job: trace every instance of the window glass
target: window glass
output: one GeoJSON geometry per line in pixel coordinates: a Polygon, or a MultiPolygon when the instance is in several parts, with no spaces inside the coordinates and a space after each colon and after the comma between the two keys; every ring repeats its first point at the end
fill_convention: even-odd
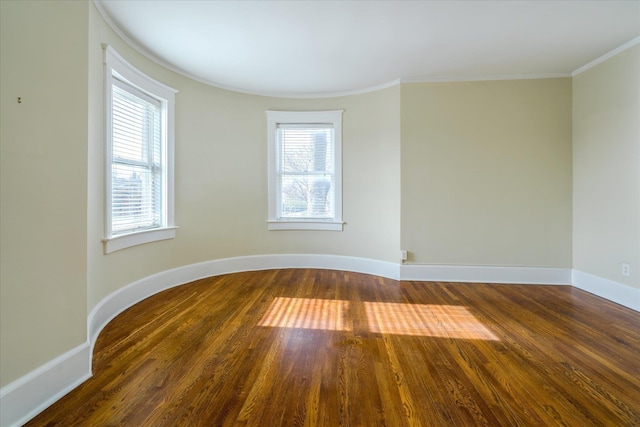
{"type": "Polygon", "coordinates": [[[342,185],[341,142],[342,110],[336,111],[302,112],[268,111],[269,175],[269,229],[274,230],[297,229],[342,231],[342,185]]]}

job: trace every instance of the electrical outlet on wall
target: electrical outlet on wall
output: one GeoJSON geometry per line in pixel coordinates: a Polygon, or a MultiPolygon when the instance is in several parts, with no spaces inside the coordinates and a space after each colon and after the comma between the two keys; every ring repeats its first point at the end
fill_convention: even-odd
{"type": "Polygon", "coordinates": [[[406,250],[401,250],[401,260],[403,261],[407,261],[408,259],[408,251],[406,250]]]}
{"type": "Polygon", "coordinates": [[[630,277],[630,265],[627,263],[623,263],[621,264],[622,268],[622,275],[626,277],[630,277]]]}

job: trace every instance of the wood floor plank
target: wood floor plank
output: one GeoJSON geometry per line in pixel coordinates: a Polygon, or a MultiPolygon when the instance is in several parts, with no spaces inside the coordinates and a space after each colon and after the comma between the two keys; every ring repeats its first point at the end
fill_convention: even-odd
{"type": "Polygon", "coordinates": [[[314,269],[285,269],[232,274],[204,279],[156,294],[123,312],[105,327],[96,343],[93,361],[94,376],[33,419],[27,426],[464,426],[640,426],[640,314],[572,287],[396,281],[363,274],[314,269]]]}

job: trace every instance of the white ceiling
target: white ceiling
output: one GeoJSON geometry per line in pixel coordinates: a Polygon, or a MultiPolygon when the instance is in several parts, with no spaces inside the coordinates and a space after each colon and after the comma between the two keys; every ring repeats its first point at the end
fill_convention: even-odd
{"type": "Polygon", "coordinates": [[[640,1],[553,1],[283,1],[95,0],[103,15],[129,43],[159,63],[203,82],[244,92],[285,96],[319,96],[365,91],[399,81],[429,81],[567,76],[577,69],[640,35],[640,1]]]}

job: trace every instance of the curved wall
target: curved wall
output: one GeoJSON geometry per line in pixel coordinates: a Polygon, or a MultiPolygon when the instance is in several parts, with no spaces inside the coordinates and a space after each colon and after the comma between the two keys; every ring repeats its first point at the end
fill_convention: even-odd
{"type": "Polygon", "coordinates": [[[176,267],[222,258],[268,254],[320,254],[350,256],[386,261],[398,261],[400,234],[400,90],[397,86],[370,93],[334,98],[310,99],[280,99],[237,93],[205,85],[170,71],[150,61],[131,48],[116,35],[92,5],[90,12],[89,63],[90,143],[89,151],[88,266],[88,306],[89,310],[110,293],[141,278],[176,267]],[[178,90],[176,98],[175,171],[175,215],[178,231],[175,239],[135,247],[104,255],[101,240],[103,236],[103,85],[101,52],[103,43],[109,44],[127,60],[149,76],[178,90]],[[343,232],[321,231],[267,231],[267,157],[266,110],[321,110],[344,109],[343,128],[343,216],[346,223],[343,232]]]}

